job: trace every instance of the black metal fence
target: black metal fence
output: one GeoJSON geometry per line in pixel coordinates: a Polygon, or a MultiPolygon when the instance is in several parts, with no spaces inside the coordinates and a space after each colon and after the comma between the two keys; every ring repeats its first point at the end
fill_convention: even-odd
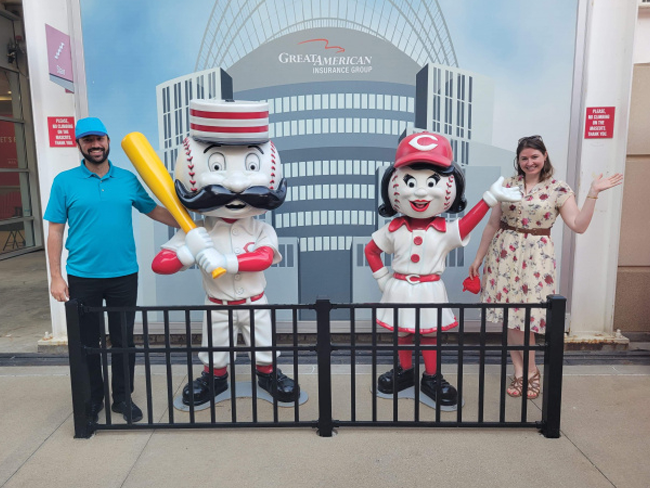
{"type": "MultiPolygon", "coordinates": [[[[547,438],[559,438],[566,298],[552,294],[544,304],[470,304],[335,304],[324,298],[311,305],[250,305],[198,307],[135,307],[142,321],[142,343],[132,347],[110,348],[103,333],[99,348],[82,347],[79,330],[80,318],[87,313],[99,313],[104,326],[104,312],[122,312],[122,333],[126,334],[126,309],[86,307],[73,300],[66,305],[75,436],[85,438],[100,430],[184,428],[314,427],[320,436],[331,437],[335,428],[352,426],[375,427],[460,427],[481,428],[530,427],[539,429],[547,438]],[[415,381],[412,401],[398,399],[397,395],[381,398],[377,390],[377,376],[390,367],[397,368],[399,350],[413,350],[415,378],[419,378],[421,352],[428,350],[437,350],[437,368],[455,383],[458,393],[458,409],[445,412],[439,403],[432,408],[423,404],[419,383],[415,381]],[[379,308],[416,309],[416,333],[419,329],[419,309],[435,307],[441,324],[442,309],[455,309],[459,325],[453,332],[441,332],[436,345],[422,344],[418,332],[413,345],[398,345],[397,330],[387,333],[375,323],[379,308]],[[196,353],[226,351],[230,359],[229,378],[230,399],[223,402],[210,401],[200,409],[191,402],[178,410],[178,399],[184,385],[196,377],[196,353]],[[144,382],[138,374],[132,401],[144,406],[144,419],[138,423],[123,420],[110,412],[109,365],[113,354],[124,361],[127,391],[131,389],[126,353],[135,353],[139,370],[144,369],[144,382]],[[274,372],[280,366],[290,373],[305,395],[290,404],[260,398],[255,384],[255,351],[272,351],[274,372]],[[532,352],[544,356],[541,407],[526,398],[528,378],[524,375],[523,394],[519,399],[506,396],[508,352],[520,349],[526,365],[532,352]],[[523,346],[507,345],[507,309],[516,308],[525,309],[525,323],[529,325],[531,309],[545,309],[547,326],[543,344],[530,343],[528,325],[523,346]],[[230,336],[228,347],[215,347],[209,325],[206,347],[192,345],[191,314],[200,311],[211,325],[211,310],[228,310],[230,336]],[[90,389],[86,360],[89,355],[100,355],[103,370],[105,411],[95,423],[89,413],[90,389]],[[255,347],[255,310],[270,309],[273,344],[269,347],[255,347]],[[239,345],[233,324],[235,310],[249,310],[251,326],[251,346],[239,345]],[[187,341],[179,346],[171,342],[169,313],[183,314],[187,341]],[[315,339],[304,340],[298,316],[300,310],[315,310],[317,319],[315,339]],[[345,334],[332,334],[330,316],[333,309],[348,309],[350,330],[345,334]],[[496,335],[487,331],[485,314],[487,307],[504,309],[505,324],[496,335]],[[289,340],[277,344],[277,315],[280,310],[291,311],[289,340]],[[163,344],[150,341],[150,317],[162,314],[163,344]],[[470,334],[466,333],[466,311],[477,309],[480,315],[480,328],[470,334]],[[372,332],[359,335],[357,316],[369,313],[372,332]],[[251,379],[250,398],[242,398],[238,393],[241,378],[251,379]],[[251,359],[237,358],[237,352],[249,352],[251,359]],[[309,367],[315,374],[304,374],[309,367]]],[[[209,370],[213,371],[213,358],[209,353],[209,370]]]]}

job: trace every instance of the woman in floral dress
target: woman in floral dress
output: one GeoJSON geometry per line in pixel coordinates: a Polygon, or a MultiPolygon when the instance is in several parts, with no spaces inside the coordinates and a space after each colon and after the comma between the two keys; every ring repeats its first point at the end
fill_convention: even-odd
{"type": "MultiPolygon", "coordinates": [[[[559,215],[568,227],[576,233],[586,232],[592,218],[599,193],[622,183],[623,176],[618,174],[605,178],[602,174],[594,179],[582,208],[578,208],[573,191],[567,184],[552,177],[554,170],[541,136],[529,136],[519,140],[514,164],[518,175],[504,180],[505,187],[519,187],[523,197],[518,203],[502,203],[494,207],[483,234],[476,257],[469,269],[471,279],[479,275],[479,269],[485,258],[481,290],[481,301],[485,303],[540,303],[546,300],[547,295],[556,293],[556,266],[554,246],[550,236],[550,229],[559,215]]],[[[508,344],[513,345],[524,345],[525,309],[510,309],[508,316],[508,344]]],[[[524,369],[523,350],[510,351],[514,369],[514,377],[507,390],[510,396],[517,397],[522,395],[524,369]]],[[[529,352],[527,398],[532,399],[539,395],[541,386],[539,370],[535,364],[534,350],[529,352]]],[[[532,309],[530,315],[530,344],[535,342],[535,333],[544,334],[546,326],[544,309],[532,309]]],[[[487,309],[487,319],[494,322],[503,321],[503,309],[487,309]]]]}

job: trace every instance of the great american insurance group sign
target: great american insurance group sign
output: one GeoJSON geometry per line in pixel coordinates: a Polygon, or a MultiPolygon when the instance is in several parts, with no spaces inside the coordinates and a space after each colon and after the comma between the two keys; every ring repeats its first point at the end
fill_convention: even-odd
{"type": "Polygon", "coordinates": [[[306,40],[299,43],[300,45],[310,43],[314,43],[322,49],[329,50],[334,50],[339,55],[326,55],[314,53],[310,54],[304,54],[284,52],[279,54],[278,59],[281,64],[305,64],[311,66],[313,74],[339,74],[362,73],[370,73],[372,70],[372,55],[340,55],[346,51],[344,47],[336,45],[331,45],[329,39],[325,38],[315,38],[306,40]]]}
{"type": "Polygon", "coordinates": [[[288,34],[264,44],[241,59],[226,70],[236,82],[236,91],[260,88],[268,86],[323,81],[355,81],[401,83],[407,85],[414,85],[416,73],[422,68],[410,58],[391,44],[370,34],[339,28],[322,28],[288,34]],[[261,76],[251,76],[252,71],[258,71],[261,76]]]}

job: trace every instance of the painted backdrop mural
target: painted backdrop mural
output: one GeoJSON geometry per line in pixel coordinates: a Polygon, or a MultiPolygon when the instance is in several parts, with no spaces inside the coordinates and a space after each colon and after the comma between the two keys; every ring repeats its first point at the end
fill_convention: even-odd
{"type": "MultiPolygon", "coordinates": [[[[271,111],[270,134],[282,156],[284,172],[290,186],[286,204],[264,218],[276,228],[285,260],[267,273],[269,301],[281,303],[310,302],[322,294],[340,302],[377,301],[379,293],[361,251],[382,220],[377,213],[377,181],[394,157],[399,137],[419,128],[441,133],[450,138],[457,162],[466,170],[468,201],[478,201],[486,182],[511,173],[516,141],[524,135],[543,134],[561,176],[565,174],[575,33],[576,1],[508,2],[451,1],[339,1],[307,0],[278,3],[260,0],[194,1],[180,9],[177,2],[154,0],[102,2],[81,0],[90,113],[104,118],[114,141],[112,159],[119,165],[130,166],[116,144],[127,132],[140,131],[156,146],[171,172],[181,140],[189,134],[187,109],[190,98],[228,98],[269,101],[271,111]]],[[[200,304],[203,298],[198,275],[163,277],[144,272],[142,276],[144,303],[200,304]]],[[[480,228],[469,246],[449,255],[446,280],[451,301],[473,301],[459,292],[480,237],[480,228]]],[[[142,223],[139,246],[142,270],[147,270],[158,246],[168,238],[167,230],[142,223]]]]}

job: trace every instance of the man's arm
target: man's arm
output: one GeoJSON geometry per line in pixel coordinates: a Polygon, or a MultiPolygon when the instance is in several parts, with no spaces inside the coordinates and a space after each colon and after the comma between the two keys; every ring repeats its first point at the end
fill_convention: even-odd
{"type": "Polygon", "coordinates": [[[62,276],[61,269],[61,257],[63,245],[63,237],[65,229],[65,224],[50,222],[47,243],[47,249],[51,278],[51,294],[58,302],[64,302],[69,300],[69,292],[67,284],[62,276]]]}
{"type": "Polygon", "coordinates": [[[174,228],[180,228],[180,226],[168,210],[164,207],[157,205],[154,209],[146,215],[152,219],[167,225],[174,228]]]}

